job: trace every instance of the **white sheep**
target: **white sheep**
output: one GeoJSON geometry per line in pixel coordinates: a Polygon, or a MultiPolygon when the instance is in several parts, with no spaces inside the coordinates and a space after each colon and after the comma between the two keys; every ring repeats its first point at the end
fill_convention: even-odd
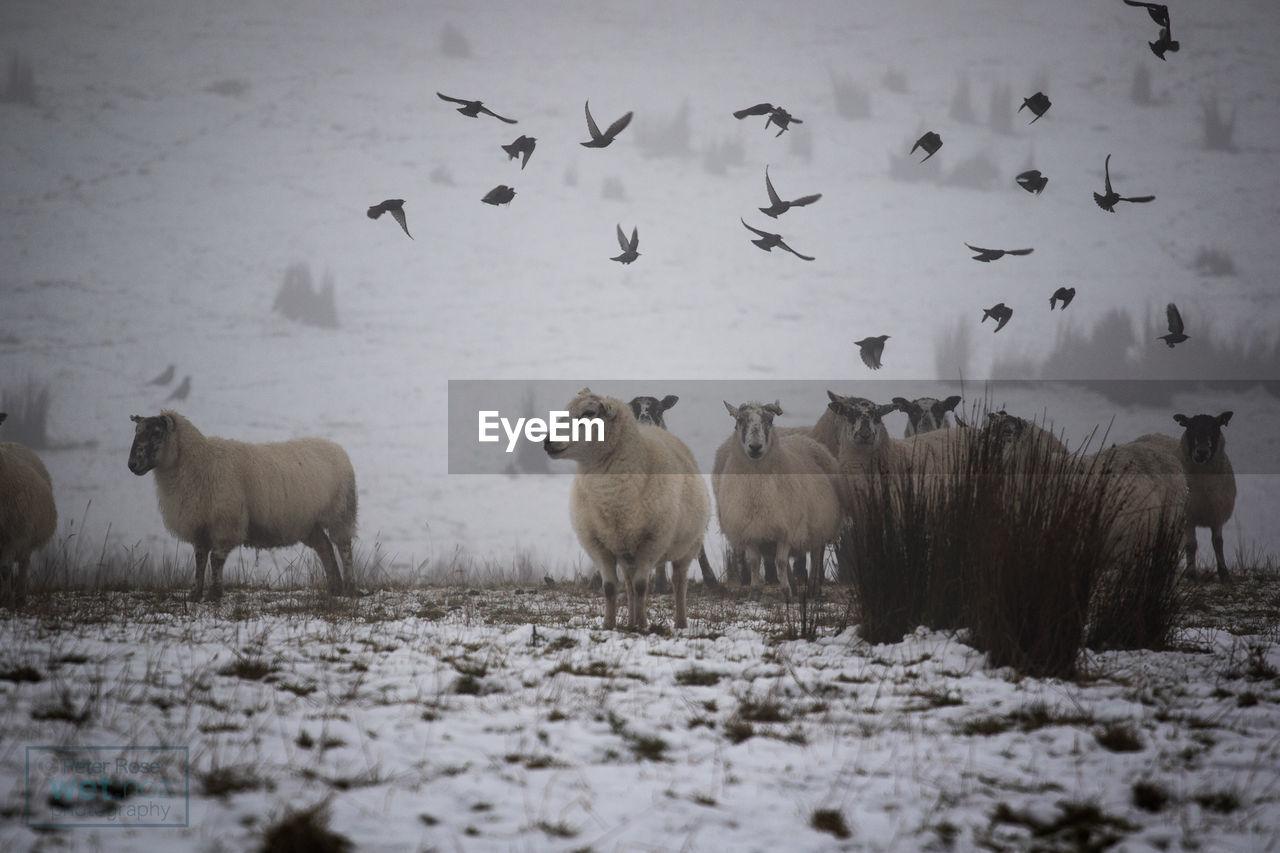
{"type": "Polygon", "coordinates": [[[544,449],[552,459],[573,459],[579,463],[570,498],[570,519],[579,541],[596,566],[602,578],[605,598],[604,627],[615,629],[619,570],[628,602],[630,625],[638,630],[646,630],[649,583],[655,565],[671,562],[676,628],[687,628],[686,577],[689,564],[697,556],[710,515],[709,496],[691,451],[678,437],[655,426],[638,424],[628,405],[615,398],[603,397],[584,390],[566,405],[571,423],[584,425],[597,418],[603,425],[603,435],[588,427],[566,441],[544,440],[544,449]]]}
{"type": "Polygon", "coordinates": [[[1185,428],[1178,445],[1179,460],[1189,488],[1189,499],[1186,516],[1185,541],[1187,569],[1194,570],[1197,549],[1196,527],[1210,527],[1218,575],[1221,581],[1229,581],[1223,549],[1222,526],[1232,517],[1236,496],[1236,485],[1232,466],[1226,452],[1226,441],[1221,428],[1227,425],[1233,413],[1226,411],[1217,416],[1201,414],[1189,418],[1182,414],[1174,414],[1174,421],[1185,428]]]}
{"type": "MultiPolygon", "coordinates": [[[[638,424],[649,424],[667,430],[664,413],[675,405],[680,398],[676,395],[667,395],[661,399],[650,396],[637,396],[632,398],[628,404],[638,424]]],[[[712,569],[703,544],[697,556],[697,560],[704,583],[707,587],[718,587],[718,582],[712,569]]],[[[662,592],[671,585],[665,565],[659,565],[656,570],[654,592],[662,592]]]]}
{"type": "Polygon", "coordinates": [[[1112,534],[1109,545],[1111,555],[1118,555],[1133,547],[1147,547],[1159,522],[1174,523],[1181,531],[1186,512],[1188,494],[1187,485],[1177,456],[1177,442],[1168,436],[1149,433],[1125,444],[1118,444],[1094,454],[1081,457],[1079,463],[1085,475],[1095,481],[1096,486],[1106,489],[1106,511],[1112,522],[1112,534]]]}
{"type": "Polygon", "coordinates": [[[274,548],[303,543],[316,551],[326,572],[330,594],[357,595],[351,546],[357,518],[357,491],[353,468],[345,451],[334,442],[318,438],[299,438],[275,443],[255,444],[203,435],[187,418],[169,409],[156,416],[131,416],[136,425],[128,466],[138,477],[154,470],[158,503],[166,530],[194,547],[196,562],[194,601],[203,598],[205,564],[210,566],[210,598],[217,601],[222,595],[222,568],[230,552],[237,547],[274,548]],[[335,544],[346,571],[345,583],[334,556],[335,544]]]}
{"type": "MultiPolygon", "coordinates": [[[[17,569],[10,591],[11,604],[18,608],[24,604],[28,583],[28,569],[31,555],[48,541],[56,530],[57,514],[50,475],[37,455],[19,443],[0,442],[0,580],[7,579],[15,562],[17,569]]],[[[7,413],[0,413],[0,425],[7,417],[7,413]]]]}
{"type": "Polygon", "coordinates": [[[936,430],[951,428],[947,412],[952,412],[962,399],[959,395],[952,395],[941,401],[931,397],[922,397],[911,400],[895,396],[892,401],[896,408],[908,416],[908,422],[904,431],[904,437],[908,438],[920,434],[925,434],[936,430]]]}
{"type": "Polygon", "coordinates": [[[877,404],[865,398],[838,395],[828,390],[829,401],[828,408],[839,420],[840,429],[837,462],[843,482],[845,506],[852,510],[857,496],[865,490],[870,476],[925,469],[936,465],[945,451],[944,442],[958,440],[950,434],[963,431],[934,432],[908,439],[892,439],[883,423],[883,416],[898,409],[895,404],[877,404]]]}
{"type": "Polygon", "coordinates": [[[712,477],[720,526],[731,547],[745,551],[750,569],[749,582],[753,581],[760,556],[775,562],[785,599],[789,600],[795,591],[791,580],[790,555],[808,552],[815,572],[822,572],[824,546],[834,542],[839,534],[842,518],[836,462],[826,448],[805,434],[783,435],[773,428],[773,417],[782,414],[780,404],[747,403],[737,408],[725,402],[726,409],[736,422],[734,432],[727,441],[726,457],[722,469],[712,477]]]}

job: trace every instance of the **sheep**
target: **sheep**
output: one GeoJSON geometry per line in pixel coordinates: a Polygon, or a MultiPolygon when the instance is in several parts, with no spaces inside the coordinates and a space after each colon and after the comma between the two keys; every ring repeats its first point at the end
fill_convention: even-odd
{"type": "Polygon", "coordinates": [[[910,401],[900,397],[893,397],[892,401],[896,408],[908,416],[908,422],[904,431],[904,438],[909,438],[915,435],[928,433],[936,430],[951,428],[947,413],[953,411],[963,398],[957,395],[952,395],[941,401],[931,397],[921,397],[910,401]]]}
{"type": "Polygon", "coordinates": [[[210,567],[210,600],[220,600],[222,593],[222,568],[230,552],[237,547],[274,548],[303,543],[316,551],[326,572],[329,594],[357,596],[352,549],[357,517],[357,491],[354,471],[346,453],[338,444],[321,438],[299,438],[276,443],[257,444],[206,436],[179,412],[166,409],[156,416],[131,416],[136,425],[128,462],[129,470],[139,477],[154,470],[158,504],[166,530],[194,547],[196,564],[193,601],[203,599],[205,563],[210,567]],[[333,553],[335,544],[346,571],[345,583],[333,553]]]}
{"type": "MultiPolygon", "coordinates": [[[[32,553],[46,544],[56,530],[57,514],[50,475],[38,456],[24,446],[14,443],[0,442],[0,580],[9,578],[11,568],[16,562],[17,570],[10,589],[10,602],[15,608],[24,605],[28,582],[28,568],[32,553]]],[[[7,413],[0,413],[0,425],[7,419],[7,413]]]]}
{"type": "MultiPolygon", "coordinates": [[[[678,395],[668,395],[661,399],[649,396],[637,396],[630,400],[628,405],[639,424],[649,424],[667,430],[663,412],[673,407],[679,400],[678,395]]],[[[717,587],[718,583],[707,556],[704,545],[701,545],[697,559],[704,583],[707,587],[717,587]]],[[[654,589],[654,593],[663,593],[669,588],[670,582],[666,567],[660,564],[656,569],[654,589]]]]}
{"type": "Polygon", "coordinates": [[[1124,444],[1119,444],[1079,459],[1080,470],[1097,486],[1107,489],[1107,513],[1112,519],[1112,534],[1109,544],[1111,555],[1119,555],[1127,548],[1145,546],[1161,519],[1171,519],[1182,530],[1188,502],[1188,488],[1178,457],[1176,441],[1168,436],[1149,433],[1124,444]]]}
{"type": "Polygon", "coordinates": [[[1236,485],[1232,465],[1227,455],[1222,427],[1227,425],[1234,412],[1226,411],[1217,416],[1202,414],[1190,417],[1175,413],[1174,420],[1185,429],[1178,443],[1178,457],[1190,492],[1185,523],[1185,551],[1188,571],[1194,569],[1197,549],[1196,527],[1210,527],[1219,580],[1230,581],[1223,552],[1222,526],[1232,517],[1236,496],[1236,485]]]}
{"type": "Polygon", "coordinates": [[[697,556],[710,516],[709,496],[691,451],[677,436],[654,426],[638,424],[628,405],[615,398],[600,396],[584,389],[565,407],[575,428],[597,419],[604,429],[587,428],[564,441],[547,436],[543,447],[551,459],[576,459],[578,467],[571,491],[570,520],[579,541],[601,574],[605,599],[604,628],[616,628],[618,567],[628,602],[630,627],[646,630],[649,580],[656,564],[672,562],[676,629],[687,628],[686,575],[690,562],[697,556]]]}
{"type": "Polygon", "coordinates": [[[983,428],[987,436],[996,441],[1003,457],[1007,460],[1025,458],[1027,454],[1042,452],[1067,454],[1068,450],[1065,445],[1055,434],[1033,422],[1001,411],[988,413],[986,423],[983,428]]]}
{"type": "Polygon", "coordinates": [[[773,417],[782,414],[780,404],[746,403],[737,408],[725,401],[724,405],[735,421],[735,431],[727,441],[725,465],[712,479],[720,525],[731,547],[745,551],[751,569],[748,580],[752,583],[760,555],[776,563],[784,598],[789,601],[795,592],[790,573],[790,554],[808,552],[816,572],[821,572],[825,546],[838,538],[842,517],[836,462],[826,448],[805,434],[779,435],[773,428],[773,417]]]}

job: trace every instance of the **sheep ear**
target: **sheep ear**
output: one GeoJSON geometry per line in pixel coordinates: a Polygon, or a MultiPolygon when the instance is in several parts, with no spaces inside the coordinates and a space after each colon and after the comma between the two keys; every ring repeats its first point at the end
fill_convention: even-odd
{"type": "MultiPolygon", "coordinates": [[[[130,416],[130,420],[135,423],[141,423],[144,418],[140,415],[135,414],[130,416]]],[[[0,417],[0,420],[2,420],[2,417],[0,417]]]]}
{"type": "Polygon", "coordinates": [[[829,399],[833,402],[837,403],[841,402],[846,399],[828,389],[827,392],[829,399]]]}
{"type": "Polygon", "coordinates": [[[762,408],[766,411],[770,412],[776,416],[779,416],[783,414],[783,410],[781,408],[779,400],[775,400],[775,402],[771,404],[765,404],[762,408]]]}
{"type": "Polygon", "coordinates": [[[739,409],[733,406],[726,401],[722,401],[727,410],[730,415],[736,419],[739,414],[739,409]]]}
{"type": "Polygon", "coordinates": [[[838,415],[842,415],[842,406],[840,402],[834,400],[828,403],[827,408],[834,413],[838,415]]]}
{"type": "Polygon", "coordinates": [[[987,415],[987,419],[989,423],[997,421],[999,417],[999,414],[994,412],[989,412],[987,415]]]}
{"type": "Polygon", "coordinates": [[[909,412],[910,402],[904,398],[900,397],[893,397],[892,400],[894,406],[900,411],[905,412],[909,412]]]}
{"type": "Polygon", "coordinates": [[[952,395],[945,399],[942,404],[943,411],[952,411],[963,399],[957,395],[952,395]]]}
{"type": "Polygon", "coordinates": [[[883,416],[892,412],[897,411],[897,406],[891,403],[889,404],[882,404],[876,407],[877,416],[882,418],[883,416]]]}
{"type": "Polygon", "coordinates": [[[661,408],[665,411],[675,406],[679,399],[678,395],[666,395],[661,402],[661,408]]]}
{"type": "Polygon", "coordinates": [[[1220,426],[1226,426],[1229,422],[1233,414],[1233,411],[1226,411],[1219,415],[1218,419],[1220,426]]]}
{"type": "Polygon", "coordinates": [[[173,416],[173,414],[169,412],[165,412],[162,416],[166,427],[166,432],[176,431],[176,421],[173,416]]]}
{"type": "Polygon", "coordinates": [[[617,401],[612,399],[602,400],[603,412],[604,417],[608,420],[613,420],[617,418],[620,408],[617,401]]]}
{"type": "Polygon", "coordinates": [[[1180,425],[1184,427],[1188,425],[1189,419],[1183,414],[1179,413],[1173,415],[1173,420],[1180,425]]]}

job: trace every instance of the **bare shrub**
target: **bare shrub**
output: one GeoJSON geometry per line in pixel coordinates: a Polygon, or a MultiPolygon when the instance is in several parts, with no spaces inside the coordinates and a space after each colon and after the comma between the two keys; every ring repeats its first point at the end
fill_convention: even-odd
{"type": "Polygon", "coordinates": [[[1091,602],[1087,644],[1090,649],[1144,649],[1161,650],[1167,648],[1180,615],[1185,598],[1179,570],[1183,534],[1180,520],[1171,514],[1163,514],[1145,537],[1127,537],[1124,551],[1115,555],[1110,567],[1098,577],[1091,602]]]}
{"type": "Polygon", "coordinates": [[[1009,135],[1013,134],[1013,122],[1014,112],[1012,90],[1008,84],[997,84],[993,88],[989,104],[988,125],[989,129],[1000,134],[1009,135]]]}
{"type": "Polygon", "coordinates": [[[37,91],[32,67],[29,61],[21,54],[14,54],[10,59],[7,71],[7,76],[3,90],[0,90],[0,103],[10,103],[21,104],[33,107],[37,105],[37,91]]]}
{"type": "Polygon", "coordinates": [[[468,40],[458,28],[453,23],[446,23],[441,30],[440,41],[440,53],[447,57],[457,59],[467,59],[473,54],[468,40]]]}
{"type": "Polygon", "coordinates": [[[693,151],[691,142],[692,138],[691,111],[687,98],[676,114],[667,122],[641,123],[636,127],[635,134],[636,145],[645,157],[684,157],[691,156],[693,151]]]}
{"type": "Polygon", "coordinates": [[[283,282],[277,292],[272,308],[288,319],[323,328],[338,328],[338,321],[335,300],[333,278],[326,272],[319,290],[314,287],[309,265],[299,262],[290,265],[286,270],[283,282]]]}
{"type": "Polygon", "coordinates": [[[1233,152],[1237,150],[1233,140],[1237,112],[1233,109],[1229,118],[1225,116],[1220,108],[1217,98],[1213,97],[1202,102],[1201,120],[1204,147],[1208,150],[1233,152]]]}
{"type": "Polygon", "coordinates": [[[972,375],[970,367],[973,352],[972,325],[958,318],[936,335],[934,359],[936,379],[948,379],[961,378],[972,375]]]}
{"type": "Polygon", "coordinates": [[[1130,93],[1130,98],[1133,103],[1144,106],[1153,105],[1155,101],[1152,93],[1150,72],[1144,64],[1138,63],[1135,67],[1130,93]]]}
{"type": "Polygon", "coordinates": [[[958,76],[956,90],[952,98],[949,114],[951,120],[959,123],[972,124],[977,122],[976,112],[972,102],[970,77],[963,73],[958,76]]]}
{"type": "Polygon", "coordinates": [[[902,70],[897,68],[889,67],[882,76],[881,81],[883,86],[890,91],[899,94],[906,94],[908,91],[907,74],[902,70]]]}
{"type": "Polygon", "coordinates": [[[836,114],[847,120],[865,119],[871,117],[871,103],[870,94],[847,76],[837,77],[833,74],[831,79],[835,103],[836,114]]]}
{"type": "Polygon", "coordinates": [[[0,410],[7,413],[3,435],[4,440],[20,444],[32,449],[46,449],[50,447],[48,432],[48,418],[51,401],[51,393],[48,384],[29,378],[25,384],[15,389],[7,389],[0,393],[0,410]]]}
{"type": "Polygon", "coordinates": [[[327,803],[321,803],[306,809],[288,812],[265,828],[258,853],[347,853],[356,847],[349,838],[330,829],[327,803]]]}
{"type": "Polygon", "coordinates": [[[1200,275],[1216,277],[1223,276],[1234,276],[1237,272],[1234,262],[1230,255],[1220,249],[1209,247],[1201,247],[1193,261],[1192,266],[1200,275]]]}
{"type": "Polygon", "coordinates": [[[958,162],[942,180],[943,185],[980,190],[990,189],[1000,178],[1000,171],[991,157],[986,152],[980,152],[958,162]]]}

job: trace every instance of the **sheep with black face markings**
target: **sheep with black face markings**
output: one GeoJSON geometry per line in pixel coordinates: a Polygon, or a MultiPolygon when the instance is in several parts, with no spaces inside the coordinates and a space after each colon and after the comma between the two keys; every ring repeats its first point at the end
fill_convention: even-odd
{"type": "MultiPolygon", "coordinates": [[[[0,580],[11,579],[10,596],[13,606],[20,607],[24,604],[28,583],[28,571],[31,554],[49,541],[56,529],[57,515],[50,474],[37,455],[21,444],[0,441],[0,580]],[[10,579],[10,571],[16,562],[16,575],[10,579]]],[[[0,413],[0,425],[7,417],[7,413],[0,413]]]]}
{"type": "Polygon", "coordinates": [[[566,441],[544,440],[544,448],[551,459],[573,459],[579,463],[571,491],[570,519],[580,543],[592,559],[603,580],[605,600],[604,628],[616,628],[619,571],[628,603],[631,626],[639,630],[647,629],[647,600],[652,570],[660,563],[671,562],[676,628],[687,628],[686,575],[689,564],[697,556],[710,515],[709,495],[690,449],[673,434],[655,426],[638,424],[628,405],[615,398],[603,397],[584,390],[566,405],[571,423],[599,419],[603,425],[602,437],[590,431],[566,441]]]}
{"type": "Polygon", "coordinates": [[[962,399],[959,395],[952,395],[941,401],[931,397],[922,397],[911,400],[895,396],[892,401],[896,408],[908,416],[908,422],[904,430],[904,439],[938,430],[951,428],[947,414],[955,409],[962,399]]]}
{"type": "Polygon", "coordinates": [[[746,403],[737,408],[725,402],[726,409],[735,420],[735,431],[722,445],[727,455],[723,468],[712,476],[720,525],[731,547],[746,552],[751,583],[761,556],[775,563],[784,595],[789,600],[795,591],[791,579],[790,560],[791,554],[809,552],[815,572],[822,572],[824,547],[837,539],[842,519],[836,462],[828,451],[809,436],[800,434],[782,435],[773,428],[773,416],[783,414],[779,404],[746,403]]]}
{"type": "Polygon", "coordinates": [[[1189,488],[1189,501],[1186,515],[1185,542],[1187,569],[1194,569],[1197,549],[1196,527],[1210,527],[1219,580],[1229,581],[1223,549],[1222,526],[1232,517],[1236,496],[1236,486],[1233,468],[1226,452],[1226,441],[1221,429],[1228,424],[1234,412],[1226,411],[1217,416],[1202,414],[1189,417],[1182,414],[1174,414],[1174,421],[1185,428],[1178,445],[1178,456],[1189,488]]]}
{"type": "Polygon", "coordinates": [[[316,550],[324,567],[330,594],[356,595],[352,546],[357,514],[357,492],[354,472],[346,452],[336,443],[320,438],[301,438],[259,445],[205,435],[186,418],[173,410],[163,410],[159,416],[131,416],[136,426],[128,464],[135,476],[154,471],[158,503],[166,530],[194,547],[196,560],[194,601],[203,598],[205,563],[210,569],[210,598],[217,601],[222,595],[222,568],[230,552],[237,547],[274,548],[303,543],[316,550]],[[336,545],[346,572],[345,582],[333,553],[336,545]]]}

